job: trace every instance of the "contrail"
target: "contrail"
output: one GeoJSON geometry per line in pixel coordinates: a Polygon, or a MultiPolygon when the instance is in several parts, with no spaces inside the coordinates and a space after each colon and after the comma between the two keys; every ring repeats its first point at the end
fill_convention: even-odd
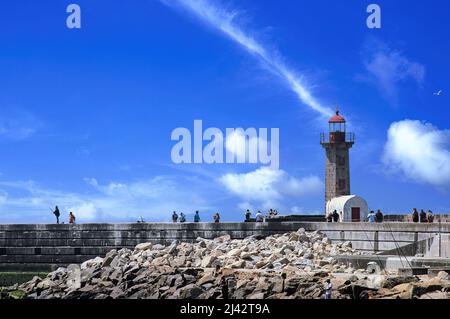
{"type": "Polygon", "coordinates": [[[302,102],[323,116],[329,116],[334,113],[331,109],[320,104],[312,95],[302,81],[300,76],[290,69],[284,64],[276,53],[267,49],[247,33],[234,22],[237,13],[225,9],[211,3],[207,0],[161,0],[164,4],[172,7],[179,6],[187,10],[203,21],[222,32],[264,63],[270,71],[280,77],[296,94],[302,102]]]}

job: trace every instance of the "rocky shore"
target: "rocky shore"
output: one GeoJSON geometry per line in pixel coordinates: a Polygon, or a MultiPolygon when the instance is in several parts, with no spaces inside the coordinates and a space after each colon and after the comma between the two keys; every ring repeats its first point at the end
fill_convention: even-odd
{"type": "Polygon", "coordinates": [[[333,285],[333,299],[386,298],[399,298],[403,299],[418,298],[442,299],[450,296],[450,279],[448,273],[442,272],[433,278],[426,276],[402,277],[379,271],[376,266],[373,270],[355,269],[350,265],[339,264],[332,256],[362,254],[352,248],[350,242],[332,244],[328,238],[319,232],[308,232],[301,229],[296,232],[262,238],[254,236],[241,240],[233,240],[227,235],[211,240],[198,238],[195,243],[181,243],[175,242],[168,246],[146,243],[137,245],[133,251],[128,249],[112,250],[103,258],[97,257],[80,265],[73,264],[56,270],[43,279],[36,277],[23,285],[4,288],[2,294],[7,296],[8,291],[23,291],[23,297],[31,299],[45,299],[54,298],[71,299],[75,298],[88,299],[124,298],[139,299],[143,298],[156,299],[203,299],[227,297],[231,299],[299,299],[324,298],[325,279],[330,279],[333,285]]]}

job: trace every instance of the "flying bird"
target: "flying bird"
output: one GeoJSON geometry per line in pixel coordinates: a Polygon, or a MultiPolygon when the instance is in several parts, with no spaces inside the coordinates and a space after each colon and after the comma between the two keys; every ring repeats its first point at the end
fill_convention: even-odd
{"type": "Polygon", "coordinates": [[[440,91],[433,93],[433,95],[438,96],[442,95],[442,90],[438,90],[440,91]]]}

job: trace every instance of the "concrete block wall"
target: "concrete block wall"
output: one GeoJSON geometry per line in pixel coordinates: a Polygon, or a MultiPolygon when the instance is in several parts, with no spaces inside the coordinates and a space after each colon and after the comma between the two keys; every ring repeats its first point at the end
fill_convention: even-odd
{"type": "Polygon", "coordinates": [[[366,223],[278,222],[268,223],[229,223],[211,224],[207,223],[193,224],[189,223],[185,224],[146,223],[140,224],[98,224],[60,225],[29,224],[17,225],[0,225],[0,271],[13,270],[47,271],[56,267],[73,263],[79,263],[97,256],[103,256],[111,249],[129,248],[133,249],[138,243],[147,242],[169,244],[174,240],[193,242],[198,237],[211,239],[228,233],[234,239],[241,239],[253,235],[267,236],[272,234],[296,231],[300,228],[304,228],[308,231],[321,230],[334,242],[351,241],[354,248],[371,252],[380,252],[394,249],[400,246],[413,246],[417,243],[434,237],[439,234],[450,234],[450,224],[421,224],[399,223],[370,224],[366,223]]]}

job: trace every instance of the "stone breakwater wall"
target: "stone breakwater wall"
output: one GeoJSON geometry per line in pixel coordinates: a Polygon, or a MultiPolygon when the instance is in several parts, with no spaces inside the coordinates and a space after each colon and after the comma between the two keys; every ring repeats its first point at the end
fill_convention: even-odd
{"type": "Polygon", "coordinates": [[[302,228],[308,231],[320,230],[325,233],[332,242],[341,242],[350,241],[355,249],[365,251],[369,253],[389,253],[396,254],[395,249],[402,248],[402,254],[411,255],[419,253],[426,255],[432,247],[433,252],[448,250],[448,243],[445,239],[450,235],[450,223],[434,224],[391,223],[376,224],[360,223],[285,222],[284,222],[271,223],[225,223],[215,224],[205,223],[195,224],[191,223],[181,224],[159,223],[121,224],[78,224],[74,225],[30,224],[0,225],[0,271],[48,271],[64,265],[75,263],[80,263],[98,256],[103,256],[112,249],[128,248],[132,249],[139,243],[150,242],[157,244],[169,245],[175,240],[186,242],[193,242],[199,237],[211,239],[224,235],[230,235],[232,239],[242,239],[253,235],[262,236],[292,232],[302,228]],[[443,242],[444,247],[437,250],[437,244],[443,242]]]}

